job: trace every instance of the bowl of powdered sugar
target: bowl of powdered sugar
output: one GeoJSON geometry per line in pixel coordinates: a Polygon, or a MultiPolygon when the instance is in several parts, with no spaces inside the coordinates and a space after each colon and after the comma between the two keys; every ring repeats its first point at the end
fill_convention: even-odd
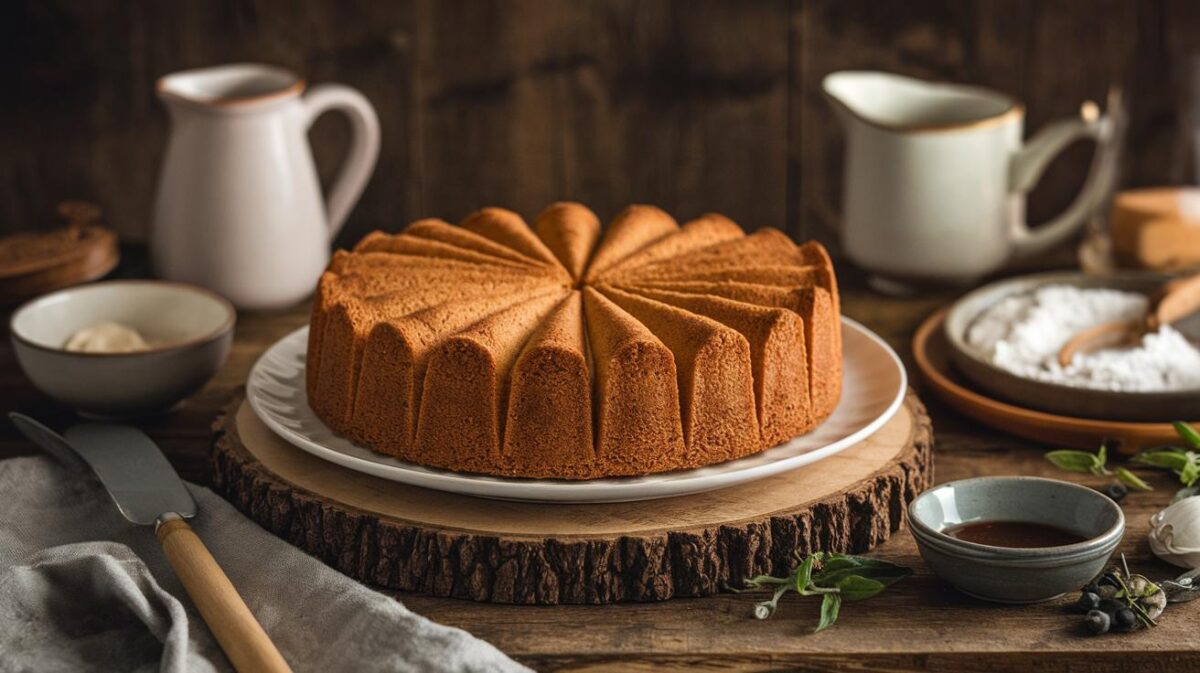
{"type": "Polygon", "coordinates": [[[1142,320],[1150,307],[1149,296],[1169,278],[1154,273],[1099,277],[1073,273],[1050,273],[1005,280],[979,289],[965,296],[951,310],[944,325],[955,365],[974,385],[1018,405],[1071,416],[1126,421],[1156,422],[1200,419],[1200,314],[1147,334],[1138,344],[1077,354],[1067,366],[1060,365],[1057,356],[1065,343],[1081,331],[1108,322],[1142,320]]]}

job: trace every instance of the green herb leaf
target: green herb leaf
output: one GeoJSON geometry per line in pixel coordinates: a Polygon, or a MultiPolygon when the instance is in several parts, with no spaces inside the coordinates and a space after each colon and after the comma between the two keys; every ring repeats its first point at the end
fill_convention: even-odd
{"type": "Polygon", "coordinates": [[[1057,450],[1045,453],[1045,458],[1058,467],[1065,470],[1084,473],[1096,473],[1097,469],[1104,470],[1104,464],[1098,455],[1076,450],[1057,450]]]}
{"type": "Polygon", "coordinates": [[[868,564],[864,564],[857,567],[845,568],[829,572],[824,571],[814,576],[814,585],[821,587],[837,587],[841,581],[850,576],[858,576],[880,582],[886,587],[912,574],[911,569],[882,561],[873,560],[868,564]]]}
{"type": "Polygon", "coordinates": [[[1140,464],[1169,469],[1179,472],[1183,470],[1188,463],[1188,458],[1186,453],[1182,451],[1168,450],[1145,451],[1132,458],[1133,462],[1140,464]]]}
{"type": "Polygon", "coordinates": [[[1154,489],[1137,475],[1124,467],[1116,467],[1115,474],[1118,479],[1131,488],[1142,491],[1151,491],[1154,489]]]}
{"type": "Polygon", "coordinates": [[[1177,433],[1182,438],[1194,449],[1200,449],[1200,432],[1187,423],[1180,421],[1175,421],[1173,425],[1177,433]]]}
{"type": "Polygon", "coordinates": [[[1181,483],[1189,487],[1195,485],[1200,476],[1200,455],[1189,451],[1186,455],[1187,462],[1183,468],[1178,472],[1181,483]]]}
{"type": "Polygon", "coordinates": [[[753,578],[748,578],[744,580],[746,586],[746,590],[763,589],[770,585],[791,584],[791,578],[779,578],[767,575],[761,575],[753,578]]]}
{"type": "Polygon", "coordinates": [[[821,572],[824,573],[841,570],[858,568],[864,565],[869,559],[846,554],[830,554],[823,561],[821,565],[821,572]]]}
{"type": "Polygon", "coordinates": [[[814,631],[814,633],[820,632],[832,626],[837,620],[842,600],[840,594],[826,594],[823,598],[821,607],[819,624],[814,631]]]}
{"type": "Polygon", "coordinates": [[[838,594],[846,601],[854,601],[867,599],[876,595],[885,589],[886,585],[879,581],[858,575],[850,575],[845,577],[837,583],[838,594]]]}
{"type": "Polygon", "coordinates": [[[794,588],[799,593],[804,594],[811,583],[812,570],[816,559],[815,555],[811,555],[803,561],[795,573],[794,588]]]}
{"type": "Polygon", "coordinates": [[[805,557],[796,554],[798,564],[788,576],[781,578],[763,575],[745,579],[746,590],[773,589],[772,598],[755,604],[754,614],[757,619],[767,619],[777,610],[779,599],[789,591],[796,590],[801,596],[822,595],[821,623],[817,626],[817,631],[827,628],[835,622],[843,600],[855,601],[872,597],[893,583],[913,573],[911,569],[877,559],[848,555],[816,552],[805,557]]]}

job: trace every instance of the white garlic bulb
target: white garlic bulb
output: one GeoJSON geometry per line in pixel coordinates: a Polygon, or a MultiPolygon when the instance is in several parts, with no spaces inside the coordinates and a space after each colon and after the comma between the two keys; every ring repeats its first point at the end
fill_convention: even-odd
{"type": "Polygon", "coordinates": [[[1200,497],[1185,497],[1150,518],[1151,527],[1149,535],[1149,544],[1154,554],[1172,564],[1186,568],[1200,568],[1200,497]]]}

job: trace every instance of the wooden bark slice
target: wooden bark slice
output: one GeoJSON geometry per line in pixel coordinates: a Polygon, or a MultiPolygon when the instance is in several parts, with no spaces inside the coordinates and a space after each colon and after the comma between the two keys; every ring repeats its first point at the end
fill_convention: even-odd
{"type": "Polygon", "coordinates": [[[739,587],[744,577],[789,570],[794,554],[820,550],[863,553],[885,540],[901,526],[907,504],[933,481],[932,429],[922,403],[910,392],[900,412],[873,436],[842,453],[792,472],[722,490],[644,503],[569,505],[499,502],[410,487],[347,470],[294,448],[270,432],[238,395],[214,424],[213,487],[263,527],[354,578],[394,589],[498,603],[543,604],[665,600],[674,597],[707,595],[739,587]]]}

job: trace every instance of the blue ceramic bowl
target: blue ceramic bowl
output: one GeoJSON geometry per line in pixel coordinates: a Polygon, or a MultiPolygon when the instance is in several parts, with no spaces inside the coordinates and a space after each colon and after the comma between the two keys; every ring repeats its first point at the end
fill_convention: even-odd
{"type": "Polygon", "coordinates": [[[989,601],[1008,603],[1029,603],[1048,600],[1084,586],[1101,572],[1123,536],[1125,520],[1119,505],[1095,490],[1072,483],[1042,478],[1013,476],[972,478],[943,484],[924,492],[909,505],[908,523],[923,558],[933,572],[966,594],[989,601]],[[1053,547],[1027,548],[1000,547],[970,542],[952,537],[944,531],[957,525],[983,521],[1018,521],[1045,524],[1071,531],[1085,538],[1082,542],[1053,547]]]}

